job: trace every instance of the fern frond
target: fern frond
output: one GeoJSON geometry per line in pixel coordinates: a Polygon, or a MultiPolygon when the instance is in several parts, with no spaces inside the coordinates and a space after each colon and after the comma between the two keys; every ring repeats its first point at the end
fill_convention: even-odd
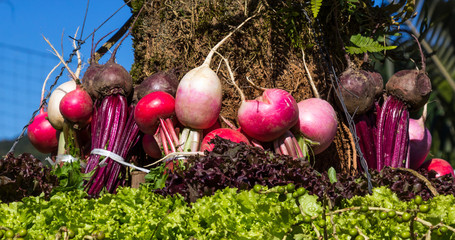
{"type": "Polygon", "coordinates": [[[350,39],[351,43],[355,45],[356,46],[350,46],[346,47],[346,51],[351,54],[360,54],[368,52],[378,52],[386,50],[391,50],[396,48],[396,46],[385,46],[379,42],[371,38],[362,36],[359,34],[355,35],[352,35],[350,39]]]}
{"type": "Polygon", "coordinates": [[[313,16],[315,19],[318,15],[320,9],[322,5],[323,0],[311,0],[311,8],[313,15],[313,16]]]}

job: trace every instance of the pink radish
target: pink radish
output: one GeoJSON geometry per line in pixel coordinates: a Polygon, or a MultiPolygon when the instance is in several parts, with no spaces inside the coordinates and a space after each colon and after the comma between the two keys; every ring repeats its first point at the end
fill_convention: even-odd
{"type": "Polygon", "coordinates": [[[195,152],[199,147],[201,136],[201,130],[211,127],[217,121],[221,109],[222,95],[222,85],[217,75],[210,67],[211,60],[215,52],[235,31],[239,29],[254,16],[248,18],[213,47],[210,51],[202,65],[191,70],[183,76],[178,86],[175,101],[175,112],[178,119],[188,130],[183,130],[180,143],[190,147],[186,143],[190,141],[194,143],[190,149],[195,152]]]}
{"type": "MultiPolygon", "coordinates": [[[[227,59],[222,57],[227,67],[232,83],[239,93],[241,100],[241,104],[237,114],[238,121],[242,131],[248,136],[254,139],[265,142],[273,141],[284,134],[298,122],[298,108],[297,103],[293,97],[287,91],[280,89],[268,89],[260,88],[263,92],[262,96],[259,97],[254,100],[246,100],[245,96],[242,90],[240,89],[235,81],[231,68],[227,59]]],[[[252,83],[252,82],[247,79],[254,87],[259,88],[252,83]]]]}
{"type": "Polygon", "coordinates": [[[78,125],[82,127],[88,124],[91,118],[93,110],[93,102],[89,94],[85,91],[78,85],[76,89],[68,93],[62,98],[60,102],[59,109],[63,117],[73,123],[78,125]]]}
{"type": "Polygon", "coordinates": [[[320,153],[327,149],[332,142],[336,134],[337,128],[337,120],[336,113],[332,106],[325,100],[318,98],[312,98],[301,101],[297,104],[299,109],[299,119],[294,129],[299,131],[303,136],[305,138],[318,143],[311,146],[314,154],[320,153]]]}
{"type": "Polygon", "coordinates": [[[430,132],[425,126],[425,121],[427,109],[427,105],[425,105],[422,116],[418,119],[409,119],[409,157],[407,161],[407,167],[414,169],[419,168],[426,158],[430,151],[432,141],[432,137],[430,132]]]}
{"type": "Polygon", "coordinates": [[[230,141],[238,143],[243,142],[247,144],[248,145],[250,145],[248,138],[241,133],[239,131],[227,128],[220,128],[212,131],[206,135],[202,141],[201,147],[201,151],[212,151],[214,146],[214,144],[210,144],[209,141],[218,136],[222,138],[230,140],[230,141]]]}
{"type": "Polygon", "coordinates": [[[27,135],[30,141],[35,148],[39,151],[43,153],[50,153],[56,151],[58,146],[58,131],[52,127],[51,123],[47,120],[48,114],[42,109],[39,114],[35,117],[33,121],[28,127],[27,131],[27,135]]]}
{"type": "Polygon", "coordinates": [[[298,122],[298,107],[294,98],[287,91],[280,89],[265,89],[262,95],[254,100],[243,100],[238,111],[238,117],[239,125],[246,134],[257,140],[265,142],[272,141],[282,135],[298,122]]]}
{"type": "Polygon", "coordinates": [[[445,160],[437,158],[434,158],[430,160],[423,163],[422,167],[428,170],[429,171],[433,170],[437,172],[436,177],[439,177],[447,174],[451,174],[453,178],[455,175],[453,167],[445,160]]]}

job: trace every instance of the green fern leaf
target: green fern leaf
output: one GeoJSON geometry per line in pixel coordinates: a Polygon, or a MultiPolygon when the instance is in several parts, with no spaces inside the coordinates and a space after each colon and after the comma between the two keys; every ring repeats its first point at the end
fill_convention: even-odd
{"type": "Polygon", "coordinates": [[[351,43],[355,45],[356,46],[348,46],[346,49],[347,52],[351,54],[360,54],[368,52],[378,52],[386,50],[391,50],[396,48],[396,46],[385,46],[379,42],[371,38],[362,36],[359,34],[355,35],[352,35],[350,39],[351,43]]]}
{"type": "Polygon", "coordinates": [[[311,0],[311,7],[314,18],[316,18],[319,12],[323,0],[311,0]]]}

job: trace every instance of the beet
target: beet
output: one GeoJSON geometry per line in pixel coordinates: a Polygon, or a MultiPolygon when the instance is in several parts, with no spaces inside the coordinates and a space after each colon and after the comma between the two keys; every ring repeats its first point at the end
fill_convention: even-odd
{"type": "Polygon", "coordinates": [[[386,85],[386,90],[389,95],[392,95],[398,98],[405,103],[410,111],[414,111],[419,109],[425,105],[429,98],[431,91],[431,82],[426,72],[425,58],[419,42],[417,38],[413,35],[418,45],[420,51],[421,57],[422,66],[420,70],[416,69],[408,70],[402,70],[395,73],[389,80],[386,85]]]}
{"type": "Polygon", "coordinates": [[[431,92],[431,82],[424,69],[420,70],[402,70],[394,74],[389,80],[386,85],[386,90],[388,94],[395,96],[404,102],[405,102],[411,112],[412,111],[417,110],[424,106],[428,100],[431,92]]]}
{"type": "Polygon", "coordinates": [[[135,100],[139,100],[146,95],[152,92],[160,91],[168,93],[174,97],[176,93],[179,82],[176,75],[173,71],[168,72],[158,72],[153,74],[145,79],[134,89],[135,95],[135,100]]]}
{"type": "Polygon", "coordinates": [[[132,92],[132,77],[125,68],[115,62],[113,54],[111,58],[107,63],[103,65],[90,65],[95,67],[89,72],[90,76],[83,78],[84,82],[83,85],[86,90],[92,97],[96,99],[100,99],[106,96],[115,94],[119,94],[127,96],[132,92]],[[91,74],[94,74],[93,78],[91,74]]]}
{"type": "Polygon", "coordinates": [[[352,115],[360,115],[365,113],[372,108],[374,104],[376,93],[377,95],[377,84],[375,84],[375,77],[367,71],[354,69],[353,66],[351,66],[341,74],[339,78],[340,83],[340,87],[338,89],[339,93],[343,96],[344,103],[346,106],[348,112],[352,115]]]}

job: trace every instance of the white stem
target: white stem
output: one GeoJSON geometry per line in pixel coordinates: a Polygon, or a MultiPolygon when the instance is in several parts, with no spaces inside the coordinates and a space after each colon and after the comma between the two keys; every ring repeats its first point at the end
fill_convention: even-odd
{"type": "MultiPolygon", "coordinates": [[[[211,62],[213,56],[215,52],[230,36],[239,29],[247,22],[251,19],[255,17],[258,14],[254,14],[254,15],[248,18],[243,22],[239,25],[232,31],[219,42],[211,49],[204,62],[202,65],[206,65],[209,66],[211,62]]],[[[260,12],[260,9],[259,10],[260,12]]]]}
{"type": "Polygon", "coordinates": [[[55,54],[64,65],[67,70],[70,74],[74,81],[76,81],[77,77],[76,76],[71,70],[66,63],[63,58],[54,47],[49,41],[46,37],[43,36],[44,40],[48,43],[53,50],[55,54]]]}
{"type": "MultiPolygon", "coordinates": [[[[77,50],[76,53],[78,61],[77,68],[75,74],[77,78],[79,78],[82,66],[82,62],[80,52],[81,51],[77,50]]],[[[73,44],[73,48],[76,49],[77,47],[75,39],[76,39],[78,32],[79,28],[78,27],[74,36],[72,44],[73,44]]]]}
{"type": "Polygon", "coordinates": [[[48,74],[46,78],[42,87],[41,98],[41,102],[43,101],[44,97],[45,88],[48,80],[49,79],[51,75],[60,64],[60,61],[48,74]]]}

